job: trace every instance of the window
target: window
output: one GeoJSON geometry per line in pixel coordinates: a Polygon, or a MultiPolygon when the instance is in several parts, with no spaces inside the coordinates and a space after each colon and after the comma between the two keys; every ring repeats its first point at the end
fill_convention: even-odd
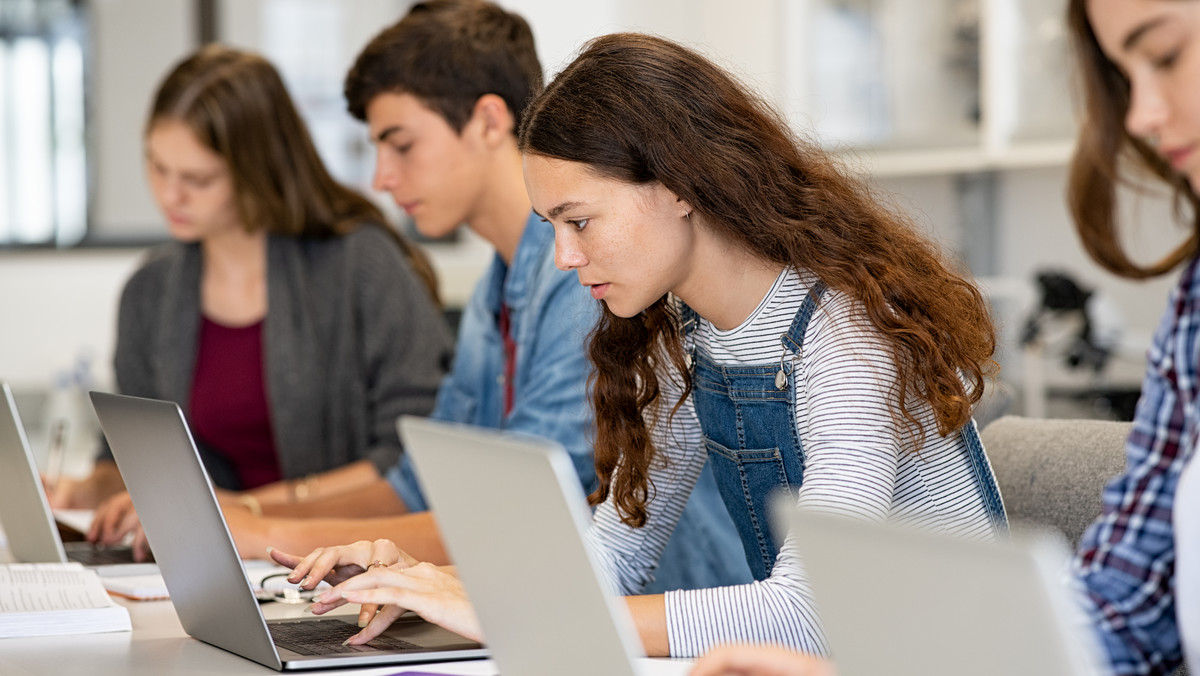
{"type": "Polygon", "coordinates": [[[0,0],[0,245],[71,245],[81,240],[86,232],[88,201],[87,158],[85,147],[85,15],[79,0],[0,0]]]}

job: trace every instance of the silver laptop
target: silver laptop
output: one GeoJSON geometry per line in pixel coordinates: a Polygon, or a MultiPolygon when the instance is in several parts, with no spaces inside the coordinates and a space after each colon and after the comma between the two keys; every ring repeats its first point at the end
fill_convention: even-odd
{"type": "Polygon", "coordinates": [[[1097,643],[1079,609],[1068,599],[1063,577],[1068,554],[1062,540],[1043,532],[1015,533],[1011,539],[985,543],[799,510],[792,499],[774,504],[778,521],[789,524],[805,565],[839,676],[960,676],[1003,676],[1024,675],[1087,676],[1104,673],[1097,643]]]}
{"type": "Polygon", "coordinates": [[[95,568],[101,575],[132,575],[158,572],[154,564],[134,562],[132,549],[127,546],[98,548],[84,541],[64,541],[45,494],[37,466],[9,385],[0,381],[3,401],[0,401],[0,520],[3,524],[9,552],[15,561],[32,563],[75,561],[95,568]]]}
{"type": "Polygon", "coordinates": [[[159,565],[182,626],[193,637],[277,670],[293,670],[455,660],[487,657],[487,651],[478,644],[412,616],[404,616],[382,636],[363,646],[341,646],[345,639],[358,632],[357,615],[328,618],[315,617],[266,621],[233,541],[183,415],[176,403],[93,392],[90,397],[159,565]]]}
{"type": "Polygon", "coordinates": [[[470,597],[500,673],[527,676],[632,676],[638,672],[632,658],[643,654],[622,598],[611,596],[600,582],[600,570],[584,545],[583,534],[591,517],[574,468],[565,451],[553,442],[533,437],[404,416],[397,423],[407,452],[411,455],[459,574],[470,597]]]}

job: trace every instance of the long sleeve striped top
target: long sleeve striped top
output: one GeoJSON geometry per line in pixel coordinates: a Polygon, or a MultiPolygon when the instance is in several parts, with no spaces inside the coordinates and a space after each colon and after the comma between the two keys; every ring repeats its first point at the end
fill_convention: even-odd
{"type": "MultiPolygon", "coordinates": [[[[958,434],[939,436],[932,409],[923,402],[913,410],[925,431],[923,443],[896,416],[897,373],[889,348],[869,322],[861,304],[841,292],[829,290],[807,328],[803,353],[795,362],[795,420],[806,458],[804,481],[797,495],[800,507],[871,520],[901,519],[938,531],[979,539],[993,539],[995,532],[976,483],[965,445],[958,434]]],[[[738,586],[667,593],[665,598],[670,651],[673,656],[696,656],[721,643],[778,643],[812,654],[827,654],[826,645],[796,542],[788,536],[767,579],[738,586]]],[[[613,585],[621,594],[636,594],[653,578],[656,562],[706,461],[703,433],[690,398],[669,421],[666,413],[682,393],[678,372],[659,377],[663,393],[657,410],[648,415],[654,447],[666,461],[652,468],[648,523],[639,530],[623,525],[611,500],[597,507],[588,544],[602,562],[613,585]]],[[[721,332],[703,319],[693,333],[695,342],[719,363],[743,365],[779,364],[781,353],[779,337],[786,332],[815,277],[785,269],[756,310],[739,327],[721,332]]]]}

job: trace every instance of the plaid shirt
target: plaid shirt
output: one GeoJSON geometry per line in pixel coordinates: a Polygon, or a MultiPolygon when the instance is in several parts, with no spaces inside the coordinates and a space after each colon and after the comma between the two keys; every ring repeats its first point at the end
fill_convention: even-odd
{"type": "Polygon", "coordinates": [[[1148,354],[1148,365],[1134,422],[1126,447],[1127,461],[1125,473],[1112,480],[1103,491],[1103,513],[1086,531],[1072,567],[1084,605],[1098,630],[1116,674],[1167,674],[1183,661],[1175,610],[1175,552],[1172,522],[1172,509],[1177,485],[1184,466],[1196,447],[1200,419],[1197,404],[1200,352],[1200,276],[1197,259],[1188,264],[1173,292],[1148,354]]]}

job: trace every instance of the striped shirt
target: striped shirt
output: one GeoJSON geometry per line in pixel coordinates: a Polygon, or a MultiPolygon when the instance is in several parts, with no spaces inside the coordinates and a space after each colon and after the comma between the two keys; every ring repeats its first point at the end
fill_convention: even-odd
{"type": "MultiPolygon", "coordinates": [[[[829,290],[806,331],[803,355],[794,360],[795,419],[807,460],[797,503],[805,508],[876,521],[898,518],[938,531],[979,539],[994,538],[993,525],[978,489],[966,447],[958,434],[939,437],[932,409],[923,401],[912,409],[926,433],[922,444],[895,416],[897,376],[890,349],[869,322],[861,303],[840,292],[829,290]]],[[[673,656],[698,656],[720,643],[772,642],[816,654],[826,654],[826,644],[794,541],[787,537],[769,578],[741,586],[667,593],[666,608],[670,651],[673,656]]],[[[654,446],[667,463],[652,467],[648,523],[638,530],[623,525],[611,500],[597,507],[588,542],[603,563],[615,588],[624,594],[637,594],[653,576],[655,564],[706,460],[702,431],[690,398],[668,423],[666,414],[681,392],[679,373],[663,373],[659,409],[648,414],[654,446]]],[[[723,332],[701,319],[693,334],[696,344],[720,363],[752,366],[780,363],[780,335],[786,333],[815,277],[785,269],[757,309],[739,327],[723,332]]]]}
{"type": "Polygon", "coordinates": [[[1200,258],[1188,264],[1174,290],[1149,350],[1147,368],[1126,449],[1126,471],[1106,485],[1102,495],[1103,513],[1085,532],[1072,568],[1081,600],[1099,632],[1115,674],[1170,674],[1183,660],[1175,609],[1175,549],[1172,513],[1176,490],[1183,469],[1195,451],[1200,421],[1200,258]]]}

